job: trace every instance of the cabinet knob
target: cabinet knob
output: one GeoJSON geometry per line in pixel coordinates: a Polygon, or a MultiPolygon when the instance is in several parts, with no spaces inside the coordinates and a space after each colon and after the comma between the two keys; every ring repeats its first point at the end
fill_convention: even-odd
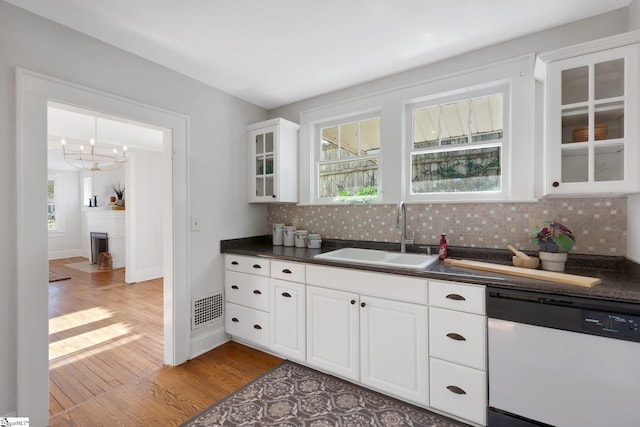
{"type": "Polygon", "coordinates": [[[236,261],[232,261],[231,264],[234,265],[238,265],[240,264],[236,261]]]}
{"type": "Polygon", "coordinates": [[[284,292],[280,295],[284,296],[282,297],[291,298],[291,294],[287,293],[289,292],[284,292]]]}
{"type": "Polygon", "coordinates": [[[257,295],[261,295],[262,294],[260,290],[254,290],[253,293],[257,295]]]}
{"type": "Polygon", "coordinates": [[[284,269],[283,268],[282,273],[288,274],[292,274],[291,270],[288,269],[284,269]]]}
{"type": "Polygon", "coordinates": [[[367,305],[365,304],[367,303],[363,302],[359,305],[363,308],[367,305]]]}
{"type": "Polygon", "coordinates": [[[451,339],[458,341],[466,341],[466,338],[463,336],[459,334],[455,333],[448,333],[446,336],[451,339]]]}
{"type": "Polygon", "coordinates": [[[261,269],[262,267],[258,264],[254,264],[253,267],[255,269],[261,269]]]}
{"type": "Polygon", "coordinates": [[[554,181],[552,184],[553,187],[555,188],[559,187],[560,183],[558,181],[554,181]]]}
{"type": "Polygon", "coordinates": [[[350,302],[352,306],[353,305],[357,302],[356,301],[352,299],[350,302]]]}
{"type": "Polygon", "coordinates": [[[446,387],[448,390],[456,394],[462,395],[467,393],[463,390],[463,389],[457,386],[451,385],[446,387]]]}
{"type": "Polygon", "coordinates": [[[273,193],[272,198],[276,198],[276,195],[274,194],[273,193]]]}
{"type": "Polygon", "coordinates": [[[449,294],[445,297],[448,299],[459,301],[465,301],[466,299],[462,296],[458,294],[449,294]]]}
{"type": "Polygon", "coordinates": [[[239,289],[237,285],[232,285],[231,288],[235,290],[238,290],[239,289]]]}
{"type": "Polygon", "coordinates": [[[234,317],[235,318],[230,319],[233,320],[231,321],[237,323],[240,321],[238,319],[234,317]]]}
{"type": "Polygon", "coordinates": [[[255,329],[260,330],[263,328],[258,324],[257,324],[253,326],[254,328],[255,329]]]}

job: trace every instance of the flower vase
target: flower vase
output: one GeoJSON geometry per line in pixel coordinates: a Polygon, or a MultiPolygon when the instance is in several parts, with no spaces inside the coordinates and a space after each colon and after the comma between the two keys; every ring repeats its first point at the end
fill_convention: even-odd
{"type": "Polygon", "coordinates": [[[540,251],[539,256],[542,266],[543,270],[558,272],[564,272],[565,267],[565,263],[567,259],[567,252],[554,252],[556,253],[540,251]]]}

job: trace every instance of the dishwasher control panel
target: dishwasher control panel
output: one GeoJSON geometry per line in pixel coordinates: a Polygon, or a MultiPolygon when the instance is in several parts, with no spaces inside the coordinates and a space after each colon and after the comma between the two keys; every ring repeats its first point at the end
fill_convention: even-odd
{"type": "Polygon", "coordinates": [[[582,310],[582,326],[585,331],[591,332],[606,337],[627,339],[640,342],[640,316],[597,311],[582,310]]]}

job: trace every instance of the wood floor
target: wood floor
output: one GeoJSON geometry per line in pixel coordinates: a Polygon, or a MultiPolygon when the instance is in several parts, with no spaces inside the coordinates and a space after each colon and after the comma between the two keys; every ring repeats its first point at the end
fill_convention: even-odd
{"type": "Polygon", "coordinates": [[[68,280],[49,283],[50,355],[50,419],[49,426],[169,426],[178,425],[280,363],[280,359],[235,343],[228,343],[177,367],[163,366],[163,303],[161,279],[127,285],[124,281],[124,269],[90,274],[69,268],[65,264],[80,262],[82,258],[50,261],[50,271],[72,277],[68,280]]]}

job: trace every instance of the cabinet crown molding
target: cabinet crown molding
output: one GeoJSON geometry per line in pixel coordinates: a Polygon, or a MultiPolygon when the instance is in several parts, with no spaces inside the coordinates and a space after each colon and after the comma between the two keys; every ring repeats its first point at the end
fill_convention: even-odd
{"type": "Polygon", "coordinates": [[[600,39],[595,40],[538,54],[537,58],[546,63],[560,60],[604,50],[636,43],[640,43],[640,30],[635,30],[600,39]]]}

